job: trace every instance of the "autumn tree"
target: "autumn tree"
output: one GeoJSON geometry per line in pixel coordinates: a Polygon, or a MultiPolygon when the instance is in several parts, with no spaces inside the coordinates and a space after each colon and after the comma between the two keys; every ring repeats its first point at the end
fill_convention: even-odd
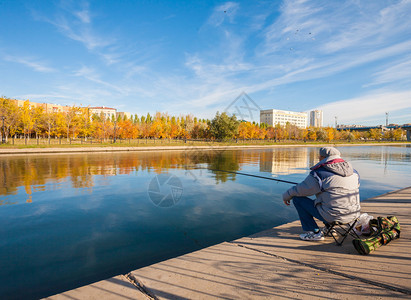
{"type": "Polygon", "coordinates": [[[18,129],[20,119],[20,115],[18,107],[11,99],[4,97],[0,97],[0,116],[4,117],[4,134],[7,142],[8,136],[14,136],[18,129]]]}
{"type": "Polygon", "coordinates": [[[336,129],[331,127],[327,127],[325,130],[327,135],[327,138],[328,142],[329,142],[335,139],[336,131],[336,129]]]}
{"type": "Polygon", "coordinates": [[[19,108],[20,118],[22,127],[22,131],[25,138],[27,144],[27,140],[30,136],[31,131],[34,123],[30,104],[29,105],[29,100],[25,100],[27,101],[24,101],[23,106],[19,108]]]}
{"type": "Polygon", "coordinates": [[[370,138],[370,139],[377,140],[377,141],[381,140],[382,136],[381,129],[375,128],[369,130],[368,134],[370,138]]]}
{"type": "Polygon", "coordinates": [[[42,120],[44,112],[44,111],[43,107],[37,106],[39,107],[32,107],[31,110],[31,114],[33,122],[33,131],[35,132],[36,138],[36,140],[43,129],[44,129],[42,120]]]}
{"type": "Polygon", "coordinates": [[[73,106],[69,108],[65,115],[65,119],[67,131],[67,135],[66,136],[68,141],[70,138],[70,128],[72,128],[72,136],[74,139],[74,132],[76,128],[79,125],[75,122],[79,120],[78,119],[77,117],[80,112],[80,108],[78,107],[73,106]]]}
{"type": "Polygon", "coordinates": [[[42,123],[47,133],[49,144],[50,142],[51,136],[54,131],[56,127],[57,117],[55,112],[47,112],[43,114],[41,118],[42,123]]]}

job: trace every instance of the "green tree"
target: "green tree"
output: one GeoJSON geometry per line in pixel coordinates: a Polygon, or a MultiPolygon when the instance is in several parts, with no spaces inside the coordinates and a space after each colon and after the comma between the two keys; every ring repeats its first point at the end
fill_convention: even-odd
{"type": "Polygon", "coordinates": [[[326,131],[322,128],[318,128],[316,132],[317,140],[321,141],[325,141],[328,140],[328,135],[326,131]]]}
{"type": "Polygon", "coordinates": [[[227,140],[234,137],[238,132],[239,125],[240,123],[234,114],[231,118],[224,112],[220,115],[218,111],[215,117],[214,118],[210,123],[210,124],[209,128],[211,136],[218,140],[227,140]]]}

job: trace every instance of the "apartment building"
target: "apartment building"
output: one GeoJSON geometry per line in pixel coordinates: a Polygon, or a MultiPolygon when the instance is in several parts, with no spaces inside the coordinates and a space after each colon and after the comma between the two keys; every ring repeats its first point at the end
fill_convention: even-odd
{"type": "MultiPolygon", "coordinates": [[[[45,111],[49,113],[56,112],[68,112],[70,108],[70,106],[64,106],[56,104],[46,103],[39,103],[30,101],[28,102],[30,106],[35,108],[40,107],[44,109],[44,111],[45,111]]],[[[19,107],[23,107],[24,105],[24,103],[28,100],[24,100],[10,99],[10,101],[11,101],[17,105],[19,107]]]]}
{"type": "Polygon", "coordinates": [[[314,111],[310,111],[310,126],[317,127],[322,127],[323,125],[323,112],[320,110],[312,110],[314,111]]]}
{"type": "Polygon", "coordinates": [[[107,118],[112,118],[112,116],[116,117],[116,112],[118,111],[114,108],[111,108],[103,106],[99,107],[88,107],[90,117],[91,116],[93,116],[95,114],[99,116],[103,116],[107,118]]]}
{"type": "Polygon", "coordinates": [[[122,118],[120,119],[124,119],[125,116],[128,120],[131,118],[131,113],[129,112],[118,112],[117,111],[116,116],[122,118]]]}
{"type": "Polygon", "coordinates": [[[296,112],[279,110],[271,109],[266,110],[260,110],[260,123],[265,123],[271,126],[276,126],[274,125],[280,124],[281,126],[285,126],[287,122],[300,128],[306,128],[307,126],[308,115],[304,112],[296,112]]]}
{"type": "MultiPolygon", "coordinates": [[[[112,118],[112,116],[124,118],[125,115],[129,120],[132,114],[128,112],[119,112],[114,108],[105,107],[104,105],[100,107],[84,107],[81,109],[88,109],[90,117],[96,113],[100,117],[102,113],[106,118],[112,118]]],[[[50,113],[57,112],[61,112],[66,113],[70,111],[71,106],[54,104],[50,103],[40,103],[29,101],[29,105],[34,108],[40,107],[44,109],[44,111],[50,113]]],[[[19,107],[23,107],[27,100],[9,99],[19,107]]]]}

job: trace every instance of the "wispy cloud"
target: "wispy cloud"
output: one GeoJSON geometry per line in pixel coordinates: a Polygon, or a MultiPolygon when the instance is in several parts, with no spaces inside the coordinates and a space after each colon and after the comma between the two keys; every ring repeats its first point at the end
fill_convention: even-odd
{"type": "Polygon", "coordinates": [[[74,11],[73,13],[81,22],[86,24],[91,23],[91,19],[89,9],[89,5],[87,2],[83,2],[83,8],[77,11],[74,11]]]}
{"type": "Polygon", "coordinates": [[[219,26],[226,20],[231,23],[234,22],[234,19],[237,11],[239,7],[239,4],[234,2],[227,2],[223,4],[216,7],[215,8],[212,14],[209,18],[207,22],[208,25],[215,26],[215,27],[219,26]]]}
{"type": "MultiPolygon", "coordinates": [[[[410,33],[411,23],[401,11],[410,11],[410,1],[403,1],[387,6],[376,3],[367,3],[352,1],[333,3],[326,1],[284,1],[278,17],[262,31],[239,34],[221,26],[225,15],[220,13],[232,4],[236,13],[241,8],[230,2],[215,8],[207,23],[221,28],[221,33],[228,37],[219,45],[212,44],[213,49],[220,49],[222,54],[230,46],[229,54],[219,64],[214,60],[209,60],[208,50],[192,55],[188,55],[185,66],[193,72],[195,77],[190,79],[190,84],[181,84],[186,91],[192,84],[193,97],[190,105],[212,106],[244,90],[249,93],[266,92],[276,87],[315,79],[324,78],[359,67],[376,63],[372,67],[376,79],[375,83],[388,83],[394,79],[398,81],[409,81],[409,59],[387,69],[381,69],[381,61],[409,53],[411,49],[411,39],[403,35],[406,31],[410,33]],[[255,45],[253,55],[249,55],[249,37],[263,32],[262,40],[255,45]]],[[[403,99],[400,94],[392,93],[397,99],[403,99]]],[[[385,110],[384,100],[377,103],[385,110]]],[[[390,91],[378,97],[391,96],[390,91]]],[[[364,98],[352,99],[364,103],[364,98]]]]}
{"type": "Polygon", "coordinates": [[[79,42],[83,44],[88,50],[92,50],[108,46],[114,43],[115,40],[107,37],[100,36],[94,32],[91,26],[90,27],[90,22],[86,23],[82,22],[77,24],[69,21],[69,18],[63,15],[61,15],[55,18],[57,19],[48,21],[54,25],[66,36],[71,39],[79,42]]]}
{"type": "Polygon", "coordinates": [[[102,80],[99,75],[94,69],[89,67],[83,66],[78,70],[74,72],[75,77],[76,76],[85,78],[100,85],[102,85],[121,93],[126,93],[126,89],[102,80]]]}
{"type": "Polygon", "coordinates": [[[56,8],[55,16],[46,16],[36,11],[33,11],[33,17],[37,20],[49,23],[56,27],[62,34],[68,38],[81,43],[89,50],[93,50],[106,47],[114,43],[115,39],[110,37],[106,34],[102,35],[98,34],[93,28],[92,18],[89,10],[89,6],[87,2],[83,2],[77,5],[72,2],[66,2],[62,1],[56,8]]]}
{"type": "Polygon", "coordinates": [[[373,76],[375,80],[366,86],[378,85],[387,83],[398,82],[411,82],[411,58],[410,56],[405,59],[398,61],[393,64],[391,63],[382,70],[377,72],[373,76]]]}
{"type": "Polygon", "coordinates": [[[47,99],[62,99],[66,100],[71,99],[73,98],[71,97],[65,93],[63,94],[53,93],[49,93],[51,94],[23,94],[18,96],[18,98],[23,99],[29,99],[33,101],[40,100],[45,103],[47,99]]]}
{"type": "Polygon", "coordinates": [[[319,107],[328,118],[325,123],[332,124],[332,117],[337,116],[339,123],[348,124],[353,123],[362,124],[377,116],[384,116],[385,112],[393,112],[407,109],[411,109],[411,90],[399,92],[387,92],[373,93],[360,97],[330,103],[319,107]]]}
{"type": "MultiPolygon", "coordinates": [[[[258,2],[259,10],[253,11],[247,3],[225,2],[214,7],[201,25],[197,38],[202,47],[180,48],[184,58],[179,57],[175,60],[184,62],[163,68],[157,57],[165,57],[172,42],[163,42],[162,37],[156,37],[142,45],[138,41],[116,35],[98,30],[97,14],[93,12],[87,2],[61,2],[53,16],[41,19],[56,27],[63,35],[71,40],[79,42],[93,55],[105,62],[104,68],[93,61],[83,63],[83,67],[75,69],[68,67],[74,77],[85,78],[80,90],[94,99],[93,92],[99,91],[99,95],[119,99],[129,97],[137,100],[123,100],[130,103],[130,109],[139,105],[134,101],[140,101],[157,109],[181,112],[192,112],[209,118],[216,110],[222,110],[243,91],[250,94],[268,95],[280,87],[288,87],[295,83],[304,83],[316,79],[323,79],[325,85],[334,75],[351,72],[356,77],[356,70],[361,70],[364,75],[356,88],[361,89],[362,96],[324,105],[324,109],[334,115],[331,110],[341,111],[340,119],[349,121],[351,117],[370,118],[388,109],[383,97],[391,97],[396,100],[397,107],[406,107],[405,96],[409,92],[399,92],[392,86],[401,84],[402,89],[410,81],[411,21],[407,12],[411,12],[411,1],[376,2],[352,1],[337,2],[322,0],[318,1],[284,0],[280,6],[258,2]],[[356,114],[350,114],[346,106],[361,107],[356,114]],[[378,108],[368,111],[364,108],[374,100],[378,108]]],[[[328,100],[341,99],[339,94],[331,95],[328,100]]],[[[259,105],[265,107],[273,105],[271,100],[259,105]]],[[[300,104],[290,110],[304,110],[300,104]]],[[[81,95],[72,93],[74,98],[81,95]]]]}
{"type": "Polygon", "coordinates": [[[29,57],[20,57],[8,55],[4,55],[3,58],[6,61],[22,64],[31,68],[39,72],[46,72],[46,73],[50,72],[54,72],[55,70],[47,65],[45,62],[29,57]]]}

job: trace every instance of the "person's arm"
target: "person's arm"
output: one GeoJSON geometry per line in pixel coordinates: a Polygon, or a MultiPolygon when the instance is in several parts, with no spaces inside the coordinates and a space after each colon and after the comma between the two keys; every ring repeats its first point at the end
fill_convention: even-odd
{"type": "Polygon", "coordinates": [[[286,205],[290,205],[290,201],[293,197],[298,196],[311,196],[321,192],[321,188],[319,182],[314,176],[310,174],[305,179],[305,180],[289,189],[283,194],[283,200],[286,205]]]}

